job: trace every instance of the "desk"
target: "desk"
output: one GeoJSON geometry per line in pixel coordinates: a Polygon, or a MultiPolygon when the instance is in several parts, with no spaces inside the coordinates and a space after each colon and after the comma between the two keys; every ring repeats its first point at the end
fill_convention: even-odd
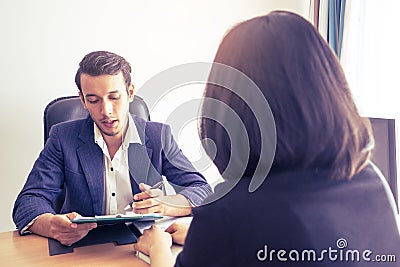
{"type": "Polygon", "coordinates": [[[11,267],[27,266],[32,267],[41,266],[39,267],[48,266],[54,267],[63,266],[94,266],[98,267],[103,266],[126,266],[143,267],[148,266],[145,262],[135,256],[133,250],[132,244],[116,246],[112,243],[83,247],[75,248],[73,253],[53,256],[49,256],[48,243],[47,238],[35,235],[19,236],[18,231],[0,233],[0,265],[6,267],[13,266],[11,267]]]}

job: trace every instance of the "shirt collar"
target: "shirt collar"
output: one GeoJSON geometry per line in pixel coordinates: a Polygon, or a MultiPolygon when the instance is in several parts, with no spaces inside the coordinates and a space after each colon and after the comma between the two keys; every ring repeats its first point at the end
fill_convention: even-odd
{"type": "MultiPolygon", "coordinates": [[[[130,113],[127,113],[128,119],[128,128],[123,139],[122,148],[122,149],[126,149],[128,148],[130,143],[137,143],[142,144],[142,142],[139,136],[136,125],[135,124],[130,113]]],[[[94,142],[98,144],[101,148],[105,146],[105,142],[101,133],[100,130],[94,122],[94,142]]]]}

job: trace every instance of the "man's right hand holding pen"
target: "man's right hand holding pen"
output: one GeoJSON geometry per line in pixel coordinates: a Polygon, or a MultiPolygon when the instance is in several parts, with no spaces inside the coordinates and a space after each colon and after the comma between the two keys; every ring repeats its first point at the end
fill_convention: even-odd
{"type": "Polygon", "coordinates": [[[130,205],[134,213],[144,214],[151,213],[159,213],[163,215],[170,216],[185,216],[191,214],[191,206],[189,202],[186,197],[180,194],[173,195],[169,195],[165,196],[162,189],[162,182],[156,184],[152,187],[143,183],[139,183],[139,187],[142,192],[134,195],[132,202],[128,204],[127,209],[130,205]]]}

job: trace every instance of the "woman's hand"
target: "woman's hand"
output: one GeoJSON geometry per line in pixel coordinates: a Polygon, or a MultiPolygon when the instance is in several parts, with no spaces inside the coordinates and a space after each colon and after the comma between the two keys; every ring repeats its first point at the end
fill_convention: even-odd
{"type": "Polygon", "coordinates": [[[154,225],[149,229],[144,230],[143,235],[138,238],[138,242],[134,245],[134,249],[146,254],[150,257],[151,267],[165,266],[173,266],[174,262],[170,248],[172,244],[172,239],[170,234],[164,231],[160,228],[154,225]]]}
{"type": "Polygon", "coordinates": [[[177,244],[184,245],[187,234],[189,227],[189,225],[184,223],[176,222],[175,222],[169,226],[165,231],[171,234],[173,242],[177,244]]]}
{"type": "Polygon", "coordinates": [[[151,256],[151,253],[153,249],[162,250],[168,249],[169,251],[172,244],[172,238],[170,234],[165,232],[160,228],[154,225],[149,229],[144,230],[143,234],[138,239],[138,241],[134,246],[135,249],[144,253],[151,256]]]}

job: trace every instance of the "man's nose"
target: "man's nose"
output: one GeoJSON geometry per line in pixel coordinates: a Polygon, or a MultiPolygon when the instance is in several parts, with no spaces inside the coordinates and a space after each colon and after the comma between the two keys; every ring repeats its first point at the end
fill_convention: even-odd
{"type": "Polygon", "coordinates": [[[112,103],[113,102],[106,100],[104,100],[102,104],[102,113],[106,115],[111,114],[112,114],[112,108],[113,110],[112,103]]]}

